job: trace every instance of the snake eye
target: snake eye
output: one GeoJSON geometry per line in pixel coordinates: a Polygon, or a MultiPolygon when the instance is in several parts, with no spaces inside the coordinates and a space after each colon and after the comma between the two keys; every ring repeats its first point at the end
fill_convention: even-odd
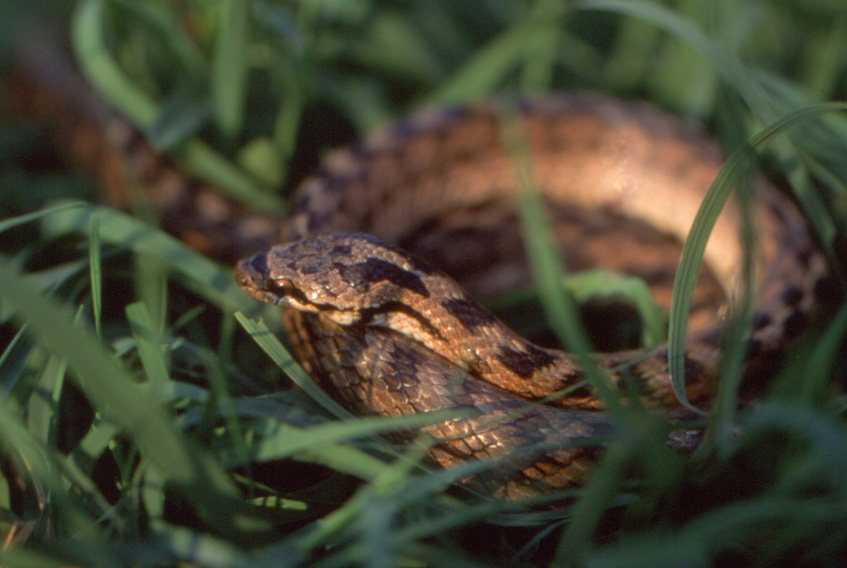
{"type": "Polygon", "coordinates": [[[274,280],[275,292],[280,295],[290,295],[295,289],[292,281],[288,278],[279,278],[274,280]]]}
{"type": "Polygon", "coordinates": [[[296,291],[290,279],[284,278],[266,280],[266,286],[261,293],[264,301],[277,305],[284,306],[289,306],[296,291]]]}

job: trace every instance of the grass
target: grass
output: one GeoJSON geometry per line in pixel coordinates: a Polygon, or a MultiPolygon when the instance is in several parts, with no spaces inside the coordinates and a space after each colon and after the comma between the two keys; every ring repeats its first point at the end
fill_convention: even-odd
{"type": "MultiPolygon", "coordinates": [[[[847,432],[844,422],[845,398],[832,386],[843,381],[847,308],[842,303],[791,353],[768,394],[754,408],[736,409],[738,372],[725,370],[708,442],[688,458],[664,448],[665,424],[640,412],[620,407],[607,453],[567,508],[534,510],[448,488],[480,464],[443,472],[425,466],[422,444],[394,447],[379,435],[439,418],[351,419],[318,394],[291,390],[289,378],[310,387],[272,337],[280,333],[277,314],[247,298],[232,281],[230,270],[199,255],[135,216],[94,204],[92,181],[67,166],[33,122],[9,114],[0,116],[0,444],[0,532],[6,536],[0,564],[12,566],[221,566],[566,565],[581,566],[840,565],[847,557],[847,432]],[[266,340],[273,363],[243,328],[266,340]],[[263,327],[236,313],[265,320],[263,327]],[[75,200],[54,208],[55,198],[75,200]]],[[[847,77],[844,41],[847,10],[830,1],[643,2],[633,1],[424,3],[340,2],[79,0],[70,15],[65,2],[42,0],[27,7],[0,5],[0,38],[33,19],[75,34],[76,52],[91,81],[188,172],[265,211],[284,211],[284,195],[310,170],[324,150],[425,104],[466,101],[494,94],[586,88],[644,100],[705,122],[732,156],[710,199],[719,202],[737,170],[754,154],[772,177],[787,181],[841,274],[847,214],[847,133],[842,106],[820,107],[821,101],[844,99],[847,77]]],[[[695,273],[702,236],[687,243],[680,281],[695,273]]],[[[685,319],[685,285],[680,285],[670,331],[672,345],[685,319]]],[[[0,80],[0,94],[15,87],[0,80]]],[[[570,322],[554,320],[569,335],[570,322]]],[[[708,233],[707,219],[695,232],[708,233]]]]}

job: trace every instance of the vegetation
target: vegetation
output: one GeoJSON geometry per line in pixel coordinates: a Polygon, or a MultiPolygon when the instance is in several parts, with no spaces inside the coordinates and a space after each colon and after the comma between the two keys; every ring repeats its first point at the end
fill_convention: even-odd
{"type": "MultiPolygon", "coordinates": [[[[1,564],[11,566],[394,566],[522,564],[592,566],[830,566],[847,562],[847,435],[843,383],[847,305],[842,303],[791,353],[765,398],[749,409],[736,408],[738,371],[728,364],[706,442],[690,457],[666,449],[662,425],[646,414],[619,409],[621,427],[584,488],[554,499],[572,498],[566,507],[538,510],[449,488],[461,474],[427,467],[422,446],[393,447],[378,435],[433,418],[347,419],[315,390],[291,391],[290,380],[310,384],[272,341],[273,362],[245,331],[256,329],[239,311],[279,332],[278,315],[246,297],[232,282],[231,269],[211,262],[147,223],[143,208],[125,214],[98,204],[93,180],[69,165],[35,121],[8,113],[0,116],[0,491],[1,564]]],[[[80,0],[74,3],[42,0],[28,3],[0,2],[0,35],[5,66],[11,65],[14,33],[34,22],[70,33],[78,62],[105,97],[195,177],[215,180],[225,192],[264,211],[283,212],[285,197],[328,149],[420,106],[474,100],[488,96],[580,88],[645,100],[705,123],[732,156],[714,195],[730,187],[736,167],[755,153],[768,174],[791,189],[811,220],[843,281],[847,219],[847,129],[841,105],[821,106],[847,92],[847,9],[837,0],[638,1],[634,0],[428,2],[241,0],[80,0]]],[[[1,98],[10,100],[16,85],[2,79],[1,98]]],[[[702,235],[687,245],[695,260],[702,235]]],[[[682,270],[696,275],[696,262],[685,261],[682,270]]]]}

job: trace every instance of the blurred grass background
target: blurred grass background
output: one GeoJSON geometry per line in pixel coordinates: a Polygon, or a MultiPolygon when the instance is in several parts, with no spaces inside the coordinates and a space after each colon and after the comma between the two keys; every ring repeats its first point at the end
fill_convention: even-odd
{"type": "MultiPolygon", "coordinates": [[[[538,512],[446,488],[459,474],[426,470],[418,446],[397,450],[375,436],[409,421],[366,420],[339,422],[305,394],[286,390],[288,381],[240,328],[232,312],[261,310],[233,285],[229,268],[215,265],[132,216],[91,204],[50,212],[29,222],[21,217],[64,199],[98,202],[93,178],[69,164],[38,122],[8,113],[0,116],[0,346],[0,448],[0,530],[6,539],[0,562],[12,566],[106,566],[465,565],[710,566],[837,566],[847,559],[847,435],[843,398],[831,387],[844,379],[846,309],[840,304],[790,356],[769,397],[750,410],[724,409],[723,423],[744,422],[742,435],[719,435],[689,459],[665,449],[661,427],[647,416],[611,441],[608,454],[570,508],[538,512]]],[[[477,100],[485,97],[583,88],[643,100],[704,123],[729,152],[790,110],[844,97],[847,86],[847,9],[838,0],[580,2],[481,0],[475,3],[403,1],[152,0],[0,1],[0,50],[7,70],[16,33],[31,25],[48,26],[70,37],[90,78],[160,149],[170,151],[194,176],[213,177],[222,164],[236,174],[225,178],[226,191],[267,210],[283,210],[285,196],[328,149],[421,106],[477,100]]],[[[766,172],[796,193],[839,269],[844,258],[847,133],[843,116],[832,113],[796,124],[761,156],[766,172]]],[[[15,84],[1,80],[0,95],[9,99],[15,84]]],[[[262,311],[272,331],[279,331],[276,316],[262,311]]]]}

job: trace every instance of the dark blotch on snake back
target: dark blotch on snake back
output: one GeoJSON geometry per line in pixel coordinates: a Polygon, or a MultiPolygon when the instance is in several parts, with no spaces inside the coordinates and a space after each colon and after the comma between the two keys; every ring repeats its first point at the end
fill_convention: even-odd
{"type": "Polygon", "coordinates": [[[402,313],[416,320],[428,334],[439,339],[444,339],[438,328],[433,325],[425,316],[407,304],[397,301],[391,301],[382,304],[376,308],[362,310],[362,312],[359,323],[366,325],[373,321],[376,316],[390,312],[402,313]]]}
{"type": "Polygon", "coordinates": [[[782,299],[786,305],[792,307],[796,307],[801,302],[803,297],[803,293],[800,289],[795,286],[789,286],[783,291],[782,295],[782,299]]]}
{"type": "Polygon", "coordinates": [[[686,356],[684,360],[684,370],[686,382],[697,382],[704,376],[708,374],[702,363],[690,357],[686,356]]]}
{"type": "Polygon", "coordinates": [[[465,329],[472,331],[482,325],[488,325],[496,322],[496,319],[487,311],[475,302],[462,298],[455,298],[444,301],[442,304],[447,311],[460,322],[465,329]]]}
{"type": "Polygon", "coordinates": [[[784,214],[782,208],[773,203],[769,203],[767,206],[771,215],[775,218],[779,220],[784,227],[788,222],[788,220],[784,214]]]}
{"type": "Polygon", "coordinates": [[[792,340],[798,337],[807,328],[808,318],[803,312],[795,312],[788,317],[783,324],[785,337],[789,340],[792,340]]]}
{"type": "Polygon", "coordinates": [[[772,318],[768,313],[758,312],[753,317],[752,323],[754,330],[758,331],[772,324],[772,318]]]}
{"type": "Polygon", "coordinates": [[[804,269],[808,269],[809,267],[812,256],[815,254],[815,250],[810,246],[806,245],[795,253],[797,259],[799,263],[804,269]]]}
{"type": "Polygon", "coordinates": [[[509,347],[503,347],[497,358],[504,366],[522,378],[526,379],[533,375],[537,370],[546,367],[554,361],[555,357],[548,353],[540,349],[530,346],[525,350],[520,350],[509,347]]]}

